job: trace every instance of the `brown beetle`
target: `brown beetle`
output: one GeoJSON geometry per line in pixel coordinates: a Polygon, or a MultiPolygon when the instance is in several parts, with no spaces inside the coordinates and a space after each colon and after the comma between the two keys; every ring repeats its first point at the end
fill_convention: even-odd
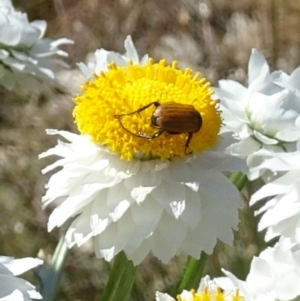
{"type": "Polygon", "coordinates": [[[138,137],[148,139],[152,139],[156,138],[162,134],[163,132],[167,132],[168,134],[175,135],[179,134],[186,133],[188,137],[185,144],[185,152],[188,147],[194,133],[198,132],[202,125],[202,118],[199,112],[191,105],[187,105],[174,102],[170,102],[162,104],[161,105],[158,101],[154,101],[142,107],[137,110],[130,113],[114,115],[114,117],[118,118],[123,129],[132,134],[138,137]],[[121,121],[121,117],[130,115],[141,112],[152,105],[156,107],[151,117],[151,126],[158,129],[158,130],[155,134],[151,136],[138,132],[139,133],[134,133],[130,131],[123,125],[121,121]]]}

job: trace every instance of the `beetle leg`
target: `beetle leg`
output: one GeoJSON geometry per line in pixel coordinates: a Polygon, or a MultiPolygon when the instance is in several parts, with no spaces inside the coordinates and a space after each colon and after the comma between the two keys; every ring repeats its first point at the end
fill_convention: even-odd
{"type": "Polygon", "coordinates": [[[152,105],[156,105],[154,106],[157,107],[161,104],[157,101],[153,101],[155,102],[152,102],[148,104],[143,107],[142,107],[137,110],[130,113],[122,114],[115,114],[114,117],[119,118],[123,116],[132,115],[136,113],[139,113],[146,109],[152,105]]]}
{"type": "Polygon", "coordinates": [[[144,134],[140,133],[136,134],[135,135],[141,138],[149,139],[153,139],[156,138],[162,134],[165,130],[162,129],[160,130],[153,135],[152,136],[148,136],[144,134]]]}
{"type": "Polygon", "coordinates": [[[189,133],[188,132],[188,137],[185,144],[185,154],[188,155],[192,153],[192,152],[187,153],[187,149],[189,146],[189,144],[192,138],[193,134],[193,132],[189,133]]]}

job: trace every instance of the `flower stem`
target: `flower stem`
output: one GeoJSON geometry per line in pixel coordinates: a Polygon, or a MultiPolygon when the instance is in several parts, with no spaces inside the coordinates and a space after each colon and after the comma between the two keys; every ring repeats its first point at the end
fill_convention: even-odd
{"type": "Polygon", "coordinates": [[[240,172],[234,172],[230,177],[231,182],[239,189],[240,192],[243,189],[246,184],[248,180],[247,175],[240,172]]]}
{"type": "Polygon", "coordinates": [[[128,300],[135,277],[137,269],[137,267],[133,265],[132,261],[128,260],[123,251],[115,257],[112,269],[110,273],[108,282],[100,301],[124,301],[128,300]]]}
{"type": "Polygon", "coordinates": [[[65,239],[64,235],[62,235],[53,255],[52,260],[50,266],[43,266],[39,273],[42,279],[43,286],[41,292],[43,297],[43,301],[50,301],[54,300],[57,289],[59,282],[60,277],[64,269],[67,256],[69,252],[65,239]]]}
{"type": "Polygon", "coordinates": [[[196,289],[199,285],[203,272],[208,255],[202,251],[200,259],[195,259],[191,257],[188,258],[185,268],[181,276],[181,279],[176,289],[176,293],[175,295],[181,292],[185,289],[188,290],[192,289],[192,288],[196,289]]]}

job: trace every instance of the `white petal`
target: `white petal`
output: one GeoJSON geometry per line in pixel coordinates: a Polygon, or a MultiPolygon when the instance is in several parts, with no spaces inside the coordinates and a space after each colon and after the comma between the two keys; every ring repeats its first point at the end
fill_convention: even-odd
{"type": "Polygon", "coordinates": [[[9,257],[1,256],[0,259],[0,274],[6,273],[10,274],[15,275],[19,275],[37,266],[42,264],[43,262],[42,260],[35,258],[28,258],[16,259],[9,257]],[[3,268],[3,267],[8,270],[7,273],[3,268]]]}
{"type": "Polygon", "coordinates": [[[219,85],[221,89],[216,88],[216,94],[219,98],[221,94],[223,96],[230,95],[236,103],[236,105],[241,106],[244,98],[245,97],[247,96],[247,88],[242,85],[239,83],[232,80],[220,80],[219,83],[219,85]],[[225,93],[224,95],[222,94],[225,93]],[[234,90],[234,94],[233,92],[234,90]],[[227,91],[227,95],[226,93],[227,91]]]}
{"type": "MultiPolygon", "coordinates": [[[[230,272],[225,270],[226,269],[221,269],[224,274],[228,277],[233,284],[233,287],[238,288],[240,292],[241,295],[245,297],[243,298],[248,301],[253,301],[254,299],[251,295],[251,293],[246,282],[244,281],[242,281],[237,278],[231,273],[230,272]]],[[[219,284],[220,284],[222,289],[222,284],[224,283],[223,281],[218,283],[219,284]]],[[[228,283],[225,284],[228,285],[228,283]]],[[[226,289],[226,287],[223,288],[226,289]]]]}
{"type": "Polygon", "coordinates": [[[157,205],[152,198],[152,196],[150,196],[146,201],[141,204],[137,205],[133,205],[131,208],[131,216],[132,220],[134,223],[134,227],[137,227],[144,237],[147,237],[151,235],[156,229],[159,222],[162,218],[163,214],[163,207],[157,205]]]}
{"type": "Polygon", "coordinates": [[[131,190],[131,197],[136,200],[138,204],[142,203],[146,198],[152,191],[154,188],[155,190],[155,186],[149,187],[145,187],[139,186],[141,187],[136,187],[131,190]]]}
{"type": "Polygon", "coordinates": [[[21,274],[43,263],[43,261],[39,259],[33,258],[14,259],[14,258],[4,256],[0,256],[0,300],[10,300],[14,301],[17,300],[23,300],[30,301],[31,298],[40,299],[42,298],[40,294],[36,291],[34,286],[30,283],[20,278],[13,276],[21,274]]]}
{"type": "Polygon", "coordinates": [[[263,186],[262,188],[252,195],[250,202],[250,205],[252,205],[258,201],[268,196],[276,195],[277,194],[281,194],[285,193],[289,191],[289,185],[291,181],[292,177],[292,175],[291,174],[287,174],[276,180],[270,183],[263,186]]]}
{"type": "Polygon", "coordinates": [[[248,72],[249,84],[254,91],[251,92],[255,92],[255,90],[261,89],[263,84],[264,84],[270,75],[269,68],[269,67],[266,60],[263,55],[256,50],[257,49],[252,49],[252,51],[248,66],[248,72]]]}
{"type": "Polygon", "coordinates": [[[156,301],[175,301],[175,299],[174,299],[170,296],[168,294],[159,292],[158,291],[155,293],[156,301]]]}
{"type": "Polygon", "coordinates": [[[232,145],[228,148],[228,150],[232,155],[241,156],[243,157],[248,156],[252,154],[256,151],[260,149],[261,145],[261,144],[251,137],[244,139],[239,142],[232,145]]]}
{"type": "Polygon", "coordinates": [[[300,282],[300,275],[299,271],[290,271],[281,278],[275,288],[276,294],[277,295],[279,300],[291,300],[300,295],[300,285],[298,285],[300,282]]]}
{"type": "Polygon", "coordinates": [[[124,55],[133,61],[133,62],[138,63],[139,63],[139,57],[136,49],[133,43],[131,36],[129,36],[131,35],[127,36],[124,43],[124,48],[125,46],[126,51],[124,55]]]}
{"type": "Polygon", "coordinates": [[[160,220],[160,222],[157,227],[157,229],[152,236],[148,238],[151,245],[153,254],[159,258],[163,263],[169,262],[172,257],[176,254],[179,247],[183,242],[186,236],[187,230],[184,224],[177,221],[172,217],[165,213],[160,220]]]}

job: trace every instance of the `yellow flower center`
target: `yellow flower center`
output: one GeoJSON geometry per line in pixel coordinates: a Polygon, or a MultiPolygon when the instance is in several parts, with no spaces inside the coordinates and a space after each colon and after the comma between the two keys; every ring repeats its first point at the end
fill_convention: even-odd
{"type": "MultiPolygon", "coordinates": [[[[186,298],[185,298],[180,295],[177,296],[177,300],[180,301],[225,301],[225,296],[224,292],[222,292],[220,288],[217,288],[217,292],[213,293],[209,292],[208,286],[207,288],[206,286],[202,292],[197,292],[194,290],[190,290],[191,295],[186,298]]],[[[229,297],[226,298],[226,300],[237,301],[242,301],[243,299],[239,294],[239,290],[235,290],[237,291],[229,297]]]]}
{"type": "Polygon", "coordinates": [[[201,78],[199,73],[193,74],[192,69],[178,70],[176,61],[171,65],[167,65],[164,59],[156,64],[151,58],[146,65],[131,64],[120,67],[113,63],[109,65],[108,71],[102,73],[92,81],[87,81],[82,88],[82,94],[74,99],[76,104],[73,114],[79,130],[83,134],[89,134],[95,142],[107,147],[113,152],[119,154],[122,159],[129,160],[134,158],[141,159],[148,159],[157,158],[166,159],[176,156],[183,156],[191,152],[198,153],[211,148],[216,144],[221,124],[221,117],[216,107],[217,102],[211,99],[213,91],[205,78],[201,78]],[[197,111],[201,114],[202,124],[199,130],[199,122],[192,116],[197,111]],[[173,111],[163,110],[166,103],[171,103],[173,111]],[[183,105],[191,105],[187,111],[182,110],[183,105]],[[143,108],[153,102],[156,102],[147,108],[143,108]],[[153,114],[157,117],[154,121],[153,114]]]}

